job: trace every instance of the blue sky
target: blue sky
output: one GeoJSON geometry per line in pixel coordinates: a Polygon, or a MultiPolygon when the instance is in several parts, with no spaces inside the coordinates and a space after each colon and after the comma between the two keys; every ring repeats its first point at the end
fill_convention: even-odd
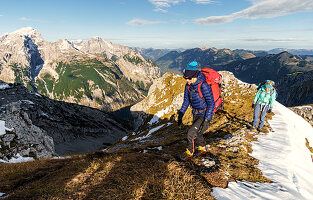
{"type": "Polygon", "coordinates": [[[44,39],[53,42],[64,38],[72,40],[81,39],[86,40],[96,35],[123,45],[142,47],[165,48],[189,48],[206,46],[235,49],[240,48],[256,50],[268,50],[274,48],[280,48],[313,49],[313,0],[55,0],[51,1],[45,0],[0,0],[0,35],[12,32],[23,27],[33,27],[41,33],[44,39]]]}

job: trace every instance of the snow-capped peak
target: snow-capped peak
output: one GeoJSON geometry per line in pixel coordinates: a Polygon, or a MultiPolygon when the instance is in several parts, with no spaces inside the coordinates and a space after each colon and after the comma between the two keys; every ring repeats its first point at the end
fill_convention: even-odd
{"type": "Polygon", "coordinates": [[[28,35],[38,35],[38,34],[40,35],[38,31],[38,30],[35,29],[31,27],[24,27],[16,31],[12,32],[13,34],[28,35]]]}

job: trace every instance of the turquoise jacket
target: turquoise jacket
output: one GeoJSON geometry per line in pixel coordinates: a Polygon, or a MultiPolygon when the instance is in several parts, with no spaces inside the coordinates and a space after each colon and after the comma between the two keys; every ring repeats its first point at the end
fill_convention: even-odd
{"type": "Polygon", "coordinates": [[[276,94],[277,95],[276,91],[272,86],[268,92],[266,92],[265,88],[264,84],[258,91],[255,96],[253,104],[259,103],[261,105],[269,105],[269,108],[272,109],[273,107],[274,102],[276,98],[276,94]]]}

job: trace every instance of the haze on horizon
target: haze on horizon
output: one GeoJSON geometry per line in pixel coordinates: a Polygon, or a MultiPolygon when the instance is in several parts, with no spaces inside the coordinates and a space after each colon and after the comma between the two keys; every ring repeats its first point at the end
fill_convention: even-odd
{"type": "Polygon", "coordinates": [[[32,27],[38,30],[44,39],[52,42],[62,39],[76,40],[80,39],[85,40],[95,36],[98,36],[123,45],[148,48],[189,48],[205,46],[220,48],[262,50],[267,50],[275,48],[306,49],[313,49],[313,0],[239,0],[235,1],[227,0],[110,0],[103,1],[99,0],[90,1],[80,0],[63,0],[47,1],[32,0],[26,1],[12,0],[2,2],[0,10],[0,35],[12,32],[24,27],[32,27]]]}

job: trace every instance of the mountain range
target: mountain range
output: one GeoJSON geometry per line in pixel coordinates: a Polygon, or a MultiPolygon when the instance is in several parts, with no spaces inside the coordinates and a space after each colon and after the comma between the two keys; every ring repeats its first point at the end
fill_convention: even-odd
{"type": "Polygon", "coordinates": [[[271,54],[276,54],[286,51],[292,54],[297,55],[313,55],[313,49],[296,49],[280,48],[274,48],[276,49],[269,50],[268,53],[271,54]]]}
{"type": "MultiPolygon", "coordinates": [[[[181,74],[183,70],[189,62],[193,61],[197,61],[201,67],[209,66],[213,67],[227,64],[234,61],[242,60],[245,59],[238,54],[228,49],[219,49],[208,47],[203,47],[199,48],[196,48],[179,51],[172,51],[159,58],[154,62],[160,67],[162,74],[169,71],[174,73],[181,74]]],[[[249,56],[255,57],[256,56],[250,55],[249,56]]],[[[244,55],[246,57],[249,55],[244,55]]]]}
{"type": "Polygon", "coordinates": [[[99,37],[94,37],[86,41],[70,41],[65,39],[61,39],[56,42],[49,42],[44,40],[36,29],[26,27],[11,33],[7,33],[0,36],[0,79],[9,83],[20,83],[28,88],[54,99],[63,101],[76,103],[106,110],[116,110],[122,107],[136,102],[144,97],[153,79],[157,78],[160,74],[160,70],[152,61],[144,59],[141,55],[131,48],[112,43],[99,37]]]}

